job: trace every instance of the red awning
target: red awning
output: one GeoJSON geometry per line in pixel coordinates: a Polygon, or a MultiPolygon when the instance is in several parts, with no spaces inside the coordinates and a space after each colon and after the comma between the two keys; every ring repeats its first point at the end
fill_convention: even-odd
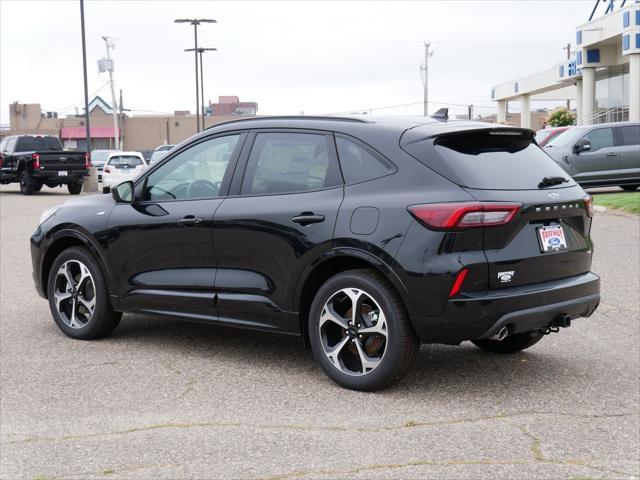
{"type": "MultiPolygon", "coordinates": [[[[82,139],[86,138],[86,128],[83,126],[79,126],[75,127],[64,127],[62,128],[60,136],[62,140],[77,139],[82,139]]],[[[114,131],[113,127],[90,127],[90,134],[92,138],[114,138],[114,131]]]]}

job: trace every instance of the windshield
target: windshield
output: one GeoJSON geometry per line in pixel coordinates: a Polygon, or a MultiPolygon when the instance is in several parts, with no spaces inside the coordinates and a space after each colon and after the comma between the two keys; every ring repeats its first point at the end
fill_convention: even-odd
{"type": "Polygon", "coordinates": [[[557,136],[547,143],[545,147],[561,147],[569,145],[574,143],[586,133],[587,128],[572,127],[557,136]]]}
{"type": "Polygon", "coordinates": [[[94,150],[91,155],[91,159],[92,163],[104,164],[103,163],[107,161],[109,154],[112,152],[108,150],[94,150]]]}
{"type": "Polygon", "coordinates": [[[38,151],[53,151],[62,150],[62,146],[58,138],[54,137],[46,137],[24,136],[18,138],[15,151],[19,152],[38,151]]]}
{"type": "Polygon", "coordinates": [[[108,164],[111,166],[118,168],[132,168],[145,164],[139,157],[135,156],[114,156],[109,159],[108,164]]]}
{"type": "Polygon", "coordinates": [[[547,137],[551,132],[551,130],[547,129],[537,130],[535,137],[537,143],[539,143],[547,137]]]}

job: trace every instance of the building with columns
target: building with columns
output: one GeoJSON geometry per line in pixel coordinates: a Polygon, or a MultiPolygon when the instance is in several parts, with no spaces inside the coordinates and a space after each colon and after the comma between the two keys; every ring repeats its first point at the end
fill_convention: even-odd
{"type": "Polygon", "coordinates": [[[570,59],[556,63],[548,69],[520,79],[515,79],[492,88],[491,97],[497,104],[497,122],[506,122],[509,101],[520,102],[521,126],[531,128],[531,100],[575,100],[577,124],[589,124],[616,121],[640,121],[640,2],[636,0],[596,0],[590,21],[576,26],[576,48],[570,59]]]}

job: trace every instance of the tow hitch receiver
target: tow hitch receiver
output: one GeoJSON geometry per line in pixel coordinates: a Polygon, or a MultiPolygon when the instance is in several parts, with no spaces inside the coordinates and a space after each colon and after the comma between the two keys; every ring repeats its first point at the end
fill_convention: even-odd
{"type": "Polygon", "coordinates": [[[568,315],[562,314],[555,318],[545,330],[540,330],[546,335],[551,333],[555,333],[559,332],[560,328],[567,328],[571,326],[571,319],[568,315]]]}

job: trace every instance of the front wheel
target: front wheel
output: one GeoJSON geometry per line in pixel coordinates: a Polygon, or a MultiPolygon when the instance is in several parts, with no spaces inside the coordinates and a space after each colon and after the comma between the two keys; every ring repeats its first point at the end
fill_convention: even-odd
{"type": "Polygon", "coordinates": [[[109,298],[104,277],[99,265],[95,259],[86,249],[79,247],[72,247],[62,252],[55,260],[49,273],[47,288],[48,298],[51,312],[58,327],[68,336],[72,338],[85,340],[99,338],[109,334],[118,326],[122,313],[113,311],[109,298]]]}
{"type": "Polygon", "coordinates": [[[367,391],[382,389],[396,383],[408,373],[419,351],[419,341],[413,330],[401,299],[391,285],[373,270],[353,270],[341,273],[329,279],[319,290],[311,306],[308,327],[310,341],[314,356],[325,372],[334,382],[349,389],[367,391]]]}
{"type": "Polygon", "coordinates": [[[70,194],[75,195],[80,194],[82,190],[82,186],[83,186],[82,182],[72,182],[67,185],[68,190],[70,194]]]}
{"type": "Polygon", "coordinates": [[[487,339],[475,340],[471,342],[483,350],[493,353],[508,354],[519,352],[532,346],[541,340],[544,336],[544,334],[539,332],[528,332],[526,333],[516,334],[508,336],[501,341],[497,340],[487,339]]]}

